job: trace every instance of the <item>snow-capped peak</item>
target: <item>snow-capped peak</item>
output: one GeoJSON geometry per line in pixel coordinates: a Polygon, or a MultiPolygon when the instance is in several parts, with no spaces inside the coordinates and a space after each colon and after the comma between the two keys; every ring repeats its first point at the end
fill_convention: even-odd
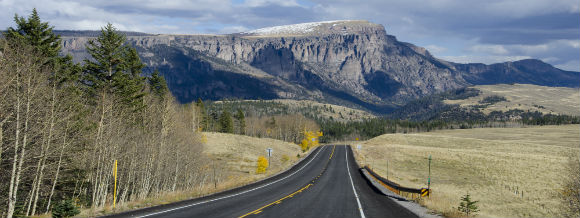
{"type": "Polygon", "coordinates": [[[292,35],[297,34],[303,34],[310,33],[316,30],[316,28],[324,24],[350,22],[350,20],[337,20],[333,21],[328,21],[314,22],[286,25],[270,27],[262,28],[241,33],[243,34],[266,35],[284,35],[288,34],[292,35]]]}

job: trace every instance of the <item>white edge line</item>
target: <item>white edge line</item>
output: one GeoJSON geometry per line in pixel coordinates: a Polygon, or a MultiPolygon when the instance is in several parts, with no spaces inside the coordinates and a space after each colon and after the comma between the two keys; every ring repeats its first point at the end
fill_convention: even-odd
{"type": "Polygon", "coordinates": [[[353,191],[358,205],[358,209],[360,213],[361,218],[365,218],[364,212],[360,202],[359,197],[355,189],[351,174],[349,169],[348,158],[348,150],[345,145],[345,154],[347,166],[347,171],[349,175],[350,180],[353,191]]]}
{"type": "MultiPolygon", "coordinates": [[[[252,189],[241,192],[234,194],[217,198],[200,202],[188,205],[170,209],[153,213],[144,215],[137,217],[147,217],[168,212],[185,208],[198,205],[207,203],[223,199],[229,198],[249,192],[271,185],[286,179],[301,171],[304,168],[311,162],[316,158],[316,156],[324,149],[320,149],[310,161],[309,161],[303,166],[299,169],[293,173],[287,176],[277,180],[252,189]]],[[[352,178],[351,181],[352,183],[352,178]]],[[[357,199],[358,201],[358,196],[357,199]]],[[[359,205],[360,207],[360,202],[359,205]]]]}

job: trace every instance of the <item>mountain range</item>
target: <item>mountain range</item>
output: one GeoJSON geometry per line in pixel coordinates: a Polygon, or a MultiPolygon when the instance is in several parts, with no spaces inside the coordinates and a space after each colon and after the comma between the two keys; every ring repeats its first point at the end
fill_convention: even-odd
{"type": "MultiPolygon", "coordinates": [[[[478,63],[460,64],[439,59],[430,54],[426,49],[409,43],[398,41],[395,36],[387,34],[383,26],[366,21],[352,20],[307,23],[272,27],[239,33],[219,35],[174,35],[125,32],[129,43],[137,48],[142,60],[147,65],[145,72],[151,72],[156,68],[164,75],[172,92],[180,102],[187,103],[199,98],[212,100],[225,99],[305,99],[363,108],[380,113],[386,113],[416,98],[474,85],[517,83],[550,86],[580,87],[580,73],[561,70],[539,60],[533,59],[487,65],[478,63]]],[[[85,47],[88,40],[96,36],[99,31],[56,31],[63,37],[63,52],[73,54],[77,62],[88,57],[85,47]]]]}

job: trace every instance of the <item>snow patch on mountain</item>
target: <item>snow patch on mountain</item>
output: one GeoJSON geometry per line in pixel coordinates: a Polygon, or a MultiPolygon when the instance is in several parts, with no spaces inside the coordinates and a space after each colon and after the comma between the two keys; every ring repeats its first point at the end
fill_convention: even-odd
{"type": "Polygon", "coordinates": [[[250,31],[244,32],[241,34],[264,35],[274,35],[297,34],[303,34],[310,33],[316,30],[316,28],[324,24],[339,23],[348,22],[351,20],[337,20],[333,21],[328,21],[314,22],[295,24],[270,27],[262,28],[250,31]]]}

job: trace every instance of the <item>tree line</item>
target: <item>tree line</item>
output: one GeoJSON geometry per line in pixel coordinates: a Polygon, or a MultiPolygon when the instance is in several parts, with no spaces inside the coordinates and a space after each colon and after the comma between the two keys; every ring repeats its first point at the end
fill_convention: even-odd
{"type": "Polygon", "coordinates": [[[253,102],[243,101],[222,101],[216,102],[208,101],[204,102],[201,98],[198,101],[191,104],[194,109],[196,124],[193,124],[201,131],[218,132],[260,137],[271,138],[294,143],[299,144],[308,136],[305,132],[312,131],[319,131],[319,127],[315,120],[298,113],[289,113],[288,107],[280,103],[257,101],[253,102]]]}
{"type": "Polygon", "coordinates": [[[393,119],[382,117],[367,119],[360,121],[341,122],[327,119],[317,119],[316,121],[325,135],[321,138],[322,142],[329,142],[337,140],[351,140],[355,138],[368,139],[384,134],[391,133],[406,133],[427,132],[435,130],[450,129],[492,128],[497,127],[518,127],[530,125],[555,125],[580,124],[580,117],[567,115],[544,114],[536,111],[510,110],[505,112],[499,111],[494,111],[487,115],[481,112],[476,113],[463,110],[456,110],[448,111],[434,119],[418,121],[409,120],[393,119]]]}
{"type": "Polygon", "coordinates": [[[200,155],[202,147],[190,106],[178,104],[167,88],[165,80],[157,71],[147,76],[143,75],[142,70],[144,66],[134,48],[127,45],[125,36],[110,24],[102,28],[99,35],[86,45],[90,57],[82,63],[74,63],[71,56],[61,56],[61,39],[47,22],[42,22],[35,8],[29,18],[15,16],[15,27],[8,28],[0,42],[0,170],[0,215],[10,218],[17,216],[29,216],[50,212],[54,205],[63,200],[74,200],[75,204],[84,207],[100,208],[112,203],[112,195],[116,194],[117,205],[173,191],[187,190],[204,185],[207,170],[200,155]],[[113,164],[116,159],[118,163],[117,193],[113,193],[113,164]]]}

